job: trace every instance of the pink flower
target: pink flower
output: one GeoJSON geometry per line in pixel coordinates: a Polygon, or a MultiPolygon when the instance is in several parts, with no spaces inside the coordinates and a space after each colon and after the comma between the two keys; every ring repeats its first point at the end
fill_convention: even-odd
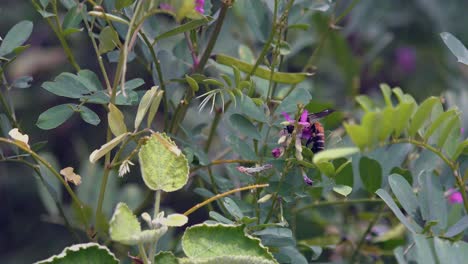
{"type": "Polygon", "coordinates": [[[195,0],[195,9],[198,13],[203,14],[204,14],[204,0],[195,0]]]}
{"type": "Polygon", "coordinates": [[[314,185],[313,184],[313,180],[311,179],[304,173],[303,176],[304,183],[310,186],[314,185]]]}
{"type": "Polygon", "coordinates": [[[448,194],[449,193],[447,197],[450,204],[459,204],[463,202],[463,198],[461,193],[460,192],[455,190],[455,189],[452,188],[448,190],[448,194]]]}
{"type": "Polygon", "coordinates": [[[284,152],[284,148],[282,147],[276,147],[278,148],[274,148],[272,151],[272,155],[274,158],[278,158],[282,156],[284,152]]]}

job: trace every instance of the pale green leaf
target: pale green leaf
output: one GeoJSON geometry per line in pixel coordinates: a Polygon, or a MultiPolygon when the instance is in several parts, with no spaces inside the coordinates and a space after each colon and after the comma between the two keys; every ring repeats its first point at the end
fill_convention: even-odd
{"type": "Polygon", "coordinates": [[[150,128],[155,116],[156,116],[160,103],[163,97],[164,91],[160,90],[158,90],[152,102],[148,113],[147,120],[147,127],[150,128]]]}
{"type": "Polygon", "coordinates": [[[407,213],[415,220],[418,216],[418,207],[419,207],[417,198],[412,189],[412,188],[405,179],[401,175],[395,174],[391,174],[389,177],[389,183],[392,190],[398,200],[407,213]]]}
{"type": "Polygon", "coordinates": [[[232,114],[229,119],[232,126],[235,129],[245,136],[259,140],[261,139],[260,133],[259,133],[257,129],[247,118],[242,115],[238,114],[232,114]]]}
{"type": "Polygon", "coordinates": [[[276,263],[273,257],[266,247],[263,247],[259,239],[246,235],[242,226],[224,225],[220,224],[216,225],[199,224],[187,228],[182,238],[182,247],[185,253],[190,259],[209,258],[229,256],[256,257],[271,261],[272,263],[276,263]]]}
{"type": "Polygon", "coordinates": [[[127,132],[127,128],[125,123],[124,121],[124,117],[121,111],[115,106],[113,104],[109,104],[109,108],[108,117],[109,127],[111,131],[114,136],[118,136],[127,132]]]}
{"type": "Polygon", "coordinates": [[[89,159],[91,163],[94,163],[110,151],[126,138],[130,133],[125,133],[116,137],[107,143],[103,145],[98,149],[93,151],[90,156],[89,159]]]}
{"type": "Polygon", "coordinates": [[[119,43],[119,39],[118,34],[114,29],[108,26],[102,29],[99,35],[99,45],[98,49],[100,54],[104,54],[105,53],[113,50],[117,47],[117,43],[119,43]]]}
{"type": "Polygon", "coordinates": [[[337,193],[346,197],[352,192],[352,187],[345,185],[337,185],[333,187],[333,191],[337,193]]]}
{"type": "Polygon", "coordinates": [[[384,97],[385,102],[387,107],[390,108],[394,107],[393,106],[392,100],[391,98],[392,92],[390,87],[386,84],[382,84],[381,83],[380,88],[384,97]]]}
{"type": "Polygon", "coordinates": [[[347,148],[342,148],[328,149],[321,151],[314,155],[313,160],[314,163],[317,164],[321,162],[324,162],[344,157],[352,155],[360,151],[358,150],[360,149],[353,147],[345,147],[347,148]]]}
{"type": "Polygon", "coordinates": [[[265,258],[249,256],[219,256],[221,257],[216,257],[199,259],[193,258],[195,259],[183,258],[179,259],[178,263],[183,264],[219,264],[223,263],[236,264],[272,264],[276,263],[275,261],[266,259],[265,258]]]}
{"type": "Polygon", "coordinates": [[[455,37],[451,34],[447,32],[441,32],[440,35],[442,39],[447,46],[450,50],[456,57],[458,61],[459,62],[468,65],[468,52],[467,48],[463,45],[461,41],[460,41],[455,37]]]}
{"type": "Polygon", "coordinates": [[[185,225],[188,221],[188,217],[182,214],[171,214],[169,215],[161,222],[165,225],[173,227],[179,227],[185,225]]]}
{"type": "Polygon", "coordinates": [[[188,180],[189,168],[187,160],[180,150],[170,138],[164,134],[159,133],[155,133],[143,144],[139,152],[139,158],[143,180],[149,189],[156,190],[162,190],[168,192],[176,191],[184,186],[188,180]]]}
{"type": "Polygon", "coordinates": [[[135,118],[135,122],[134,124],[135,130],[137,130],[141,123],[144,117],[149,109],[155,98],[158,90],[158,86],[154,86],[144,94],[142,98],[138,107],[138,110],[135,118]]]}
{"type": "Polygon", "coordinates": [[[63,250],[60,254],[52,256],[48,259],[36,262],[34,264],[65,264],[74,263],[78,264],[85,263],[89,263],[92,259],[92,263],[107,264],[117,264],[120,262],[113,253],[106,247],[93,242],[90,243],[77,244],[67,247],[63,250]]]}
{"type": "Polygon", "coordinates": [[[424,101],[418,108],[413,116],[411,120],[411,123],[408,132],[410,137],[414,137],[417,132],[430,117],[434,106],[437,102],[440,102],[440,99],[436,97],[430,97],[424,101]]]}
{"type": "Polygon", "coordinates": [[[136,234],[141,233],[141,227],[139,222],[137,218],[133,213],[131,209],[124,203],[118,203],[113,215],[110,221],[110,226],[109,233],[112,240],[128,245],[134,245],[135,243],[134,239],[136,234]]]}

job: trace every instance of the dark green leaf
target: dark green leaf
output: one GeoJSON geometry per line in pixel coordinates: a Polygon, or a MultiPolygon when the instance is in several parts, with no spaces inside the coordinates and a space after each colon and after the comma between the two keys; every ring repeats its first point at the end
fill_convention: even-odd
{"type": "Polygon", "coordinates": [[[366,190],[371,193],[373,193],[382,186],[382,169],[378,161],[364,156],[359,160],[359,167],[360,177],[366,190]]]}
{"type": "Polygon", "coordinates": [[[100,33],[99,36],[99,53],[102,54],[114,50],[117,45],[119,41],[118,33],[112,28],[110,26],[106,26],[108,27],[103,28],[100,33]]]}
{"type": "Polygon", "coordinates": [[[63,30],[65,30],[71,28],[77,28],[81,21],[82,21],[81,8],[83,8],[86,6],[84,5],[75,5],[74,7],[69,10],[63,20],[62,25],[63,30]]]}
{"type": "MultiPolygon", "coordinates": [[[[145,84],[144,80],[140,78],[136,78],[125,82],[125,89],[126,91],[133,90],[145,84]]],[[[121,90],[120,85],[118,85],[117,90],[119,91],[121,90]]]]}
{"type": "Polygon", "coordinates": [[[409,184],[411,187],[413,183],[413,177],[410,170],[404,169],[399,167],[395,167],[391,169],[390,174],[398,174],[402,176],[409,184]]]}
{"type": "Polygon", "coordinates": [[[80,115],[83,120],[88,123],[96,126],[97,125],[100,123],[100,119],[98,115],[93,111],[87,107],[85,106],[80,106],[80,115]]]}
{"type": "Polygon", "coordinates": [[[245,140],[240,139],[236,136],[230,135],[227,139],[234,151],[236,153],[242,156],[243,158],[251,160],[257,160],[257,156],[251,147],[247,144],[245,140]]]}
{"type": "Polygon", "coordinates": [[[57,127],[63,123],[69,118],[71,117],[74,111],[73,109],[73,105],[69,104],[63,104],[51,108],[47,110],[40,115],[36,124],[40,129],[47,130],[52,129],[57,127]]]}
{"type": "Polygon", "coordinates": [[[91,259],[93,263],[110,264],[116,264],[120,262],[113,253],[106,247],[93,242],[92,243],[76,244],[65,248],[60,254],[54,255],[47,259],[35,263],[42,264],[53,264],[76,263],[88,263],[91,259]]]}
{"type": "Polygon", "coordinates": [[[276,247],[283,247],[288,246],[295,245],[295,240],[292,235],[292,231],[291,230],[287,228],[271,227],[272,228],[267,228],[263,230],[252,233],[256,236],[258,236],[261,238],[262,242],[265,246],[276,247]]]}
{"type": "Polygon", "coordinates": [[[21,21],[11,28],[6,35],[1,43],[0,48],[0,56],[6,55],[12,52],[16,48],[24,43],[29,37],[32,32],[33,27],[33,23],[29,21],[21,21]]]}
{"type": "Polygon", "coordinates": [[[335,182],[340,185],[345,185],[353,187],[354,181],[353,171],[352,166],[352,162],[348,161],[340,166],[336,171],[335,182]]]}
{"type": "Polygon", "coordinates": [[[86,70],[80,70],[78,73],[79,78],[80,80],[86,87],[89,91],[98,91],[103,89],[102,85],[97,75],[93,72],[89,70],[85,69],[86,70]]]}
{"type": "Polygon", "coordinates": [[[422,231],[421,227],[414,223],[409,221],[406,217],[401,211],[393,200],[391,196],[384,190],[380,189],[376,191],[376,193],[387,205],[393,212],[403,225],[404,225],[413,233],[418,233],[422,231]]]}
{"type": "Polygon", "coordinates": [[[218,213],[214,211],[210,211],[209,214],[210,217],[215,220],[221,223],[226,224],[234,224],[234,222],[225,217],[218,213]]]}
{"type": "Polygon", "coordinates": [[[256,127],[246,118],[242,115],[238,114],[234,114],[229,117],[231,123],[234,128],[242,134],[249,137],[260,140],[262,138],[261,137],[256,127]]]}
{"type": "Polygon", "coordinates": [[[261,122],[266,122],[267,117],[266,117],[263,106],[257,106],[253,101],[251,97],[245,96],[241,101],[240,105],[239,107],[242,112],[244,115],[261,122]]]}
{"type": "MultiPolygon", "coordinates": [[[[157,263],[172,264],[179,264],[179,262],[172,252],[168,251],[161,251],[156,254],[156,255],[153,263],[157,263]]],[[[130,1],[128,0],[122,0],[125,1],[130,1]]]]}
{"type": "Polygon", "coordinates": [[[465,152],[468,147],[468,139],[465,140],[459,144],[457,148],[452,156],[453,161],[454,160],[457,160],[459,156],[465,152]]]}
{"type": "Polygon", "coordinates": [[[84,94],[88,94],[90,90],[87,89],[77,76],[70,73],[63,73],[57,76],[53,82],[46,82],[42,84],[42,87],[48,91],[57,95],[60,96],[72,98],[81,98],[84,94]]]}
{"type": "Polygon", "coordinates": [[[193,91],[193,92],[197,92],[199,90],[199,86],[196,80],[187,75],[185,75],[185,79],[193,91]]]}
{"type": "Polygon", "coordinates": [[[296,29],[300,30],[307,31],[310,26],[309,24],[291,24],[293,25],[289,25],[288,28],[291,29],[296,29]]]}
{"type": "Polygon", "coordinates": [[[238,220],[242,218],[244,216],[241,210],[234,200],[228,197],[226,197],[225,199],[224,197],[223,203],[228,212],[236,219],[238,220]]]}
{"type": "Polygon", "coordinates": [[[67,28],[69,29],[64,30],[62,34],[65,37],[71,35],[75,33],[82,32],[83,29],[81,28],[67,28]]]}

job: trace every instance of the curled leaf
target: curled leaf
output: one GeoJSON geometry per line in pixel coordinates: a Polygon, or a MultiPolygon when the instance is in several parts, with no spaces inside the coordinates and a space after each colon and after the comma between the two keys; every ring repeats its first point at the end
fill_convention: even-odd
{"type": "Polygon", "coordinates": [[[110,151],[122,141],[131,133],[127,132],[116,137],[107,143],[101,146],[100,148],[93,151],[90,156],[89,159],[91,163],[94,163],[110,151]]]}
{"type": "Polygon", "coordinates": [[[20,143],[28,148],[30,148],[29,143],[28,145],[29,137],[27,134],[23,134],[20,132],[19,132],[18,128],[13,128],[15,129],[10,130],[8,134],[9,134],[11,138],[13,138],[16,142],[20,143]]]}
{"type": "Polygon", "coordinates": [[[60,171],[60,174],[64,176],[65,180],[71,182],[77,186],[81,184],[81,176],[75,173],[74,172],[74,168],[70,167],[66,167],[60,171]]]}

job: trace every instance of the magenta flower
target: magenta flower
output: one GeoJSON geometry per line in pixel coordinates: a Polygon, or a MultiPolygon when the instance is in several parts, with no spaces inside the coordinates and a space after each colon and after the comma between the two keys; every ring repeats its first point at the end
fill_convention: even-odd
{"type": "Polygon", "coordinates": [[[416,53],[414,49],[410,47],[400,47],[396,49],[395,53],[396,59],[396,63],[397,65],[403,72],[408,73],[412,72],[416,67],[416,53]]]}
{"type": "Polygon", "coordinates": [[[282,147],[276,147],[278,148],[274,148],[272,151],[272,155],[274,158],[278,158],[282,156],[284,152],[284,148],[282,147]]]}
{"type": "Polygon", "coordinates": [[[461,193],[460,192],[455,190],[455,189],[452,188],[448,190],[448,194],[449,193],[447,197],[450,204],[459,204],[463,202],[463,198],[461,193]]]}
{"type": "Polygon", "coordinates": [[[196,11],[201,14],[203,15],[204,13],[204,0],[195,0],[195,11],[196,11]]]}

